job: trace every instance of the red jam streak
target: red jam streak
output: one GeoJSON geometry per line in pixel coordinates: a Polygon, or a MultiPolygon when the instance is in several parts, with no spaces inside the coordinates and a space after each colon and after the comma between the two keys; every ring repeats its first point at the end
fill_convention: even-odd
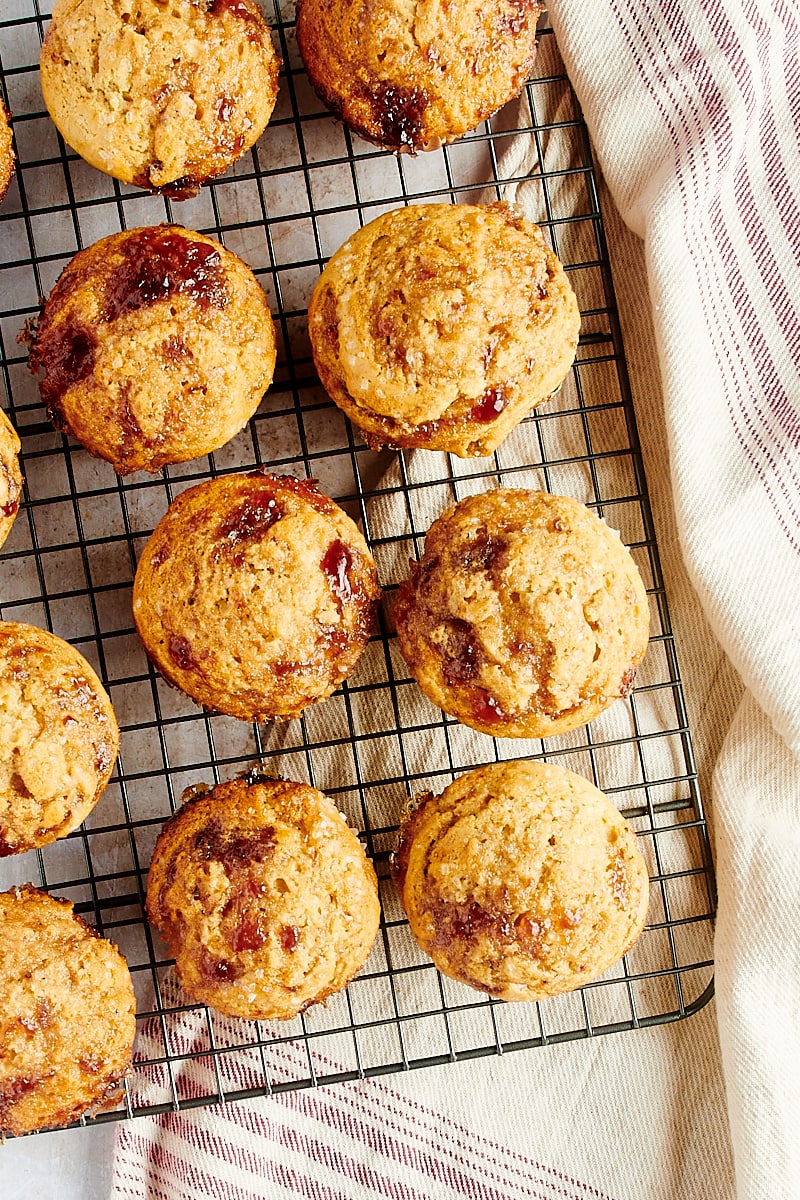
{"type": "Polygon", "coordinates": [[[502,387],[488,389],[481,398],[471,409],[469,415],[472,420],[481,423],[489,423],[498,417],[504,410],[508,403],[507,395],[502,387]]]}
{"type": "Polygon", "coordinates": [[[299,931],[297,927],[293,926],[282,926],[280,933],[280,942],[282,949],[288,953],[292,952],[296,949],[299,942],[299,931]]]}
{"type": "Polygon", "coordinates": [[[451,685],[471,681],[479,671],[483,657],[482,651],[473,627],[466,621],[459,619],[451,619],[448,623],[447,656],[442,663],[442,669],[446,679],[451,685]]]}
{"type": "Polygon", "coordinates": [[[94,370],[97,341],[93,334],[78,324],[67,324],[61,335],[55,338],[45,337],[36,341],[33,346],[29,361],[31,369],[36,373],[45,371],[45,377],[40,384],[41,399],[47,407],[50,418],[57,424],[57,410],[64,395],[69,388],[90,376],[94,370]]]}
{"type": "Polygon", "coordinates": [[[429,102],[425,92],[415,87],[410,88],[388,83],[379,83],[370,96],[373,119],[382,142],[391,148],[407,147],[413,150],[419,148],[422,141],[422,119],[429,102]]]}
{"type": "Polygon", "coordinates": [[[244,502],[232,510],[220,527],[219,534],[234,548],[249,542],[256,542],[262,540],[270,528],[285,516],[285,508],[271,491],[264,489],[250,493],[244,502]]]}
{"type": "Polygon", "coordinates": [[[351,551],[346,544],[338,540],[331,544],[323,557],[321,565],[323,571],[327,577],[330,588],[341,606],[348,602],[353,597],[353,589],[348,574],[352,570],[353,559],[351,551]]]}
{"type": "Polygon", "coordinates": [[[184,637],[180,635],[169,635],[167,646],[170,657],[181,670],[189,671],[198,669],[200,665],[194,654],[191,643],[184,637]]]}
{"type": "Polygon", "coordinates": [[[264,862],[272,853],[275,846],[275,830],[269,826],[256,830],[251,833],[234,836],[226,835],[219,822],[211,821],[195,834],[194,848],[205,861],[219,861],[229,874],[238,867],[246,866],[252,862],[264,862]]]}
{"type": "Polygon", "coordinates": [[[216,958],[210,954],[206,948],[202,947],[200,954],[200,970],[202,975],[213,982],[226,982],[234,980],[240,975],[241,971],[235,964],[227,960],[216,958]]]}
{"type": "Polygon", "coordinates": [[[121,244],[123,260],[105,289],[102,316],[106,322],[177,295],[189,295],[200,308],[225,308],[229,299],[219,249],[205,242],[196,241],[159,227],[153,227],[141,231],[121,244]]]}
{"type": "Polygon", "coordinates": [[[473,718],[480,723],[489,725],[502,723],[507,719],[506,715],[495,698],[483,688],[477,688],[473,696],[471,706],[473,718]]]}

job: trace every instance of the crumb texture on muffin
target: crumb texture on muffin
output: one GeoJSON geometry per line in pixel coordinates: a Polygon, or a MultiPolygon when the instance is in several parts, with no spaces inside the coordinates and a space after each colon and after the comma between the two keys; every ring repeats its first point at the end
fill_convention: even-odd
{"type": "Polygon", "coordinates": [[[649,893],[649,876],[633,830],[605,795],[583,778],[558,766],[534,761],[510,761],[475,769],[460,777],[439,796],[419,796],[400,828],[398,846],[392,858],[392,872],[415,939],[442,972],[478,990],[508,1001],[538,1000],[575,989],[604,973],[630,949],[645,925],[649,893]]]}
{"type": "Polygon", "coordinates": [[[618,698],[628,696],[649,638],[649,610],[645,587],[633,557],[617,533],[585,506],[570,498],[526,489],[501,488],[467,497],[438,517],[428,532],[421,562],[412,562],[409,577],[400,585],[393,611],[400,649],[413,675],[428,698],[464,724],[496,736],[542,738],[587,724],[618,698]]]}
{"type": "Polygon", "coordinates": [[[66,142],[92,166],[122,181],[178,199],[194,196],[204,182],[221,174],[256,142],[268,123],[277,97],[280,63],[272,44],[270,31],[255,0],[172,0],[168,4],[155,0],[56,0],[41,52],[41,84],[47,110],[66,142]]]}
{"type": "Polygon", "coordinates": [[[580,323],[578,304],[561,263],[545,243],[540,229],[507,205],[417,204],[384,213],[350,237],[325,266],[309,305],[309,329],[317,372],[331,397],[364,433],[369,445],[447,450],[463,457],[490,454],[525,415],[549,397],[562,382],[575,357],[580,323]]]}
{"type": "Polygon", "coordinates": [[[162,518],[143,551],[134,579],[133,614],[144,648],[166,680],[209,709],[247,720],[263,721],[296,717],[307,705],[325,698],[353,671],[372,632],[376,604],[380,594],[375,565],[366,542],[350,517],[310,481],[258,471],[215,478],[181,493],[162,518]]]}
{"type": "Polygon", "coordinates": [[[174,224],[132,229],[105,237],[74,256],[61,274],[42,311],[31,339],[29,366],[40,378],[40,392],[52,421],[92,453],[112,463],[119,475],[139,470],[157,471],[167,464],[187,461],[220,448],[242,429],[254,413],[272,379],[276,358],[275,330],[265,294],[249,266],[215,240],[174,224]]]}
{"type": "Polygon", "coordinates": [[[72,904],[25,885],[0,894],[0,1059],[0,1133],[17,1136],[42,1129],[62,1127],[84,1115],[115,1103],[130,1067],[136,1030],[134,991],[128,966],[116,947],[74,913],[72,904]]]}
{"type": "Polygon", "coordinates": [[[343,988],[366,962],[378,930],[380,910],[375,872],[358,838],[328,796],[307,785],[255,776],[241,777],[189,796],[163,827],[156,844],[148,878],[147,914],[175,957],[178,978],[189,995],[231,1016],[288,1020],[343,988]]]}
{"type": "Polygon", "coordinates": [[[4,411],[0,408],[0,547],[5,543],[18,513],[24,481],[19,463],[20,440],[15,429],[4,411]]]}
{"type": "Polygon", "coordinates": [[[0,857],[42,846],[68,834],[88,816],[103,792],[115,766],[119,745],[119,729],[110,699],[91,666],[73,646],[45,630],[24,624],[0,621],[0,857]]]}
{"type": "Polygon", "coordinates": [[[521,91],[532,69],[536,50],[535,28],[542,6],[535,0],[499,0],[490,6],[471,0],[451,5],[434,0],[413,0],[400,4],[385,0],[374,0],[367,6],[360,0],[299,0],[297,7],[297,41],[312,85],[326,107],[364,138],[388,149],[414,152],[438,147],[472,130],[521,91]]]}

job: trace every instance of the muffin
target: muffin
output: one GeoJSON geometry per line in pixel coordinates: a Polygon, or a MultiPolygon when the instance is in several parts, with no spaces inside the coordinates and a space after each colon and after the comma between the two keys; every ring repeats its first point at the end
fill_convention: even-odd
{"type": "Polygon", "coordinates": [[[130,1067],[136,1030],[134,993],[128,966],[116,947],[74,913],[72,904],[25,885],[0,894],[0,1052],[0,1134],[16,1136],[47,1128],[61,1127],[88,1113],[115,1103],[130,1067]]]}
{"type": "Polygon", "coordinates": [[[448,509],[429,529],[421,562],[411,562],[410,576],[399,587],[393,613],[400,649],[415,679],[430,700],[464,724],[493,736],[540,738],[565,732],[591,721],[618,698],[628,696],[648,641],[649,611],[645,587],[631,555],[615,530],[574,499],[526,489],[501,488],[470,496],[448,509]]]}
{"type": "Polygon", "coordinates": [[[367,6],[360,0],[297,0],[297,41],[311,84],[329,110],[367,140],[396,151],[428,150],[461,137],[519,93],[532,69],[536,51],[535,30],[541,7],[537,0],[501,0],[490,6],[472,0],[452,5],[399,5],[387,0],[374,0],[367,6]]]}
{"type": "Polygon", "coordinates": [[[138,470],[157,471],[167,464],[187,461],[217,449],[239,432],[253,415],[271,381],[276,359],[275,328],[263,290],[247,264],[211,238],[173,224],[127,230],[107,237],[76,254],[59,277],[32,332],[29,365],[39,375],[41,396],[56,427],[73,436],[91,453],[112,463],[120,476],[138,470]]]}
{"type": "Polygon", "coordinates": [[[187,994],[229,1015],[257,1019],[289,1019],[345,987],[366,961],[377,933],[380,913],[376,875],[358,839],[336,807],[324,794],[305,784],[266,778],[255,773],[203,790],[196,790],[164,825],[155,846],[147,884],[147,915],[174,954],[178,977],[187,994]]]}
{"type": "Polygon", "coordinates": [[[645,924],[649,892],[648,872],[632,829],[605,795],[580,776],[550,764],[531,761],[510,761],[479,768],[460,777],[439,796],[427,794],[415,800],[400,829],[391,868],[413,935],[441,972],[478,990],[507,1001],[534,1001],[575,989],[602,974],[631,948],[645,924]]]}
{"type": "Polygon", "coordinates": [[[114,768],[119,748],[119,729],[109,697],[91,666],[72,645],[49,632],[24,624],[4,621],[0,623],[0,857],[43,846],[68,834],[84,821],[105,789],[114,768]]]}
{"type": "Polygon", "coordinates": [[[174,501],[146,544],[135,573],[132,613],[145,650],[164,678],[206,708],[250,721],[295,718],[308,705],[326,698],[354,669],[369,639],[380,591],[374,562],[365,541],[351,519],[310,481],[259,471],[215,478],[185,491],[174,501]]]}
{"type": "Polygon", "coordinates": [[[5,543],[18,512],[24,480],[19,465],[20,440],[13,426],[4,411],[0,408],[0,547],[5,543]]]}
{"type": "Polygon", "coordinates": [[[448,451],[462,457],[490,454],[516,425],[560,385],[575,359],[580,323],[578,304],[560,261],[546,245],[540,230],[508,205],[473,206],[439,203],[404,207],[383,214],[350,237],[327,263],[312,295],[309,311],[309,330],[317,373],[328,394],[362,431],[370,447],[417,447],[448,451]]]}
{"type": "Polygon", "coordinates": [[[124,182],[177,199],[195,196],[202,184],[224,172],[254,144],[268,123],[277,98],[280,62],[274,51],[269,29],[255,0],[131,0],[56,0],[40,56],[42,94],[50,116],[67,143],[93,167],[124,182]]]}
{"type": "Polygon", "coordinates": [[[0,99],[0,203],[4,199],[13,176],[15,165],[15,158],[13,146],[13,137],[9,113],[1,97],[0,99]]]}

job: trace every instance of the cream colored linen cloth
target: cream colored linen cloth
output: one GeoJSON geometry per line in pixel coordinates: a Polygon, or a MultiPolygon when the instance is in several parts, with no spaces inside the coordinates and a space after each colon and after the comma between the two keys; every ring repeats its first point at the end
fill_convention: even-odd
{"type": "MultiPolygon", "coordinates": [[[[798,325],[791,298],[798,299],[797,9],[782,3],[559,0],[550,14],[619,215],[606,197],[606,223],[639,427],[703,793],[711,800],[720,901],[716,948],[718,1000],[679,1024],[245,1103],[123,1123],[118,1130],[111,1195],[120,1198],[359,1196],[641,1200],[779,1200],[800,1195],[798,994],[800,981],[795,923],[800,899],[800,703],[800,648],[796,610],[800,586],[798,325]]],[[[508,198],[526,204],[524,183],[508,198]]],[[[523,166],[527,145],[512,148],[523,166]]]]}

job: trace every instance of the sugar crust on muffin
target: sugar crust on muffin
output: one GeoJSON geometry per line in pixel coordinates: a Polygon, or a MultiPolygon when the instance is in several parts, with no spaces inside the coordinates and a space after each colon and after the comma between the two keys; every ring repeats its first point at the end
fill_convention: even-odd
{"type": "Polygon", "coordinates": [[[131,1065],[136,1028],[134,993],[129,969],[119,950],[74,912],[72,903],[48,895],[29,884],[0,894],[0,922],[4,934],[0,940],[0,1134],[21,1135],[43,1129],[61,1127],[116,1102],[131,1065]]]}
{"type": "Polygon", "coordinates": [[[71,644],[44,630],[22,623],[4,621],[0,623],[0,857],[43,846],[67,835],[85,820],[100,798],[113,772],[119,748],[119,728],[110,699],[90,664],[71,644]]]}
{"type": "Polygon", "coordinates": [[[645,587],[634,559],[617,532],[577,500],[527,489],[500,488],[469,496],[444,512],[429,529],[421,561],[410,563],[410,576],[400,584],[393,610],[400,650],[420,687],[434,703],[466,725],[494,736],[542,738],[586,725],[617,699],[629,695],[649,638],[649,609],[645,587]]]}
{"type": "Polygon", "coordinates": [[[491,6],[470,0],[454,5],[413,0],[400,4],[387,0],[374,0],[367,6],[360,0],[297,0],[297,42],[313,88],[332,113],[369,141],[393,150],[429,150],[463,136],[520,93],[531,72],[536,52],[535,28],[542,6],[535,0],[499,0],[491,6]]]}
{"type": "Polygon", "coordinates": [[[345,987],[366,961],[378,931],[380,911],[375,872],[358,838],[330,799],[315,788],[295,782],[266,778],[256,773],[189,794],[180,809],[164,824],[155,847],[148,878],[147,915],[168,943],[182,987],[193,997],[229,1015],[251,1018],[288,1020],[345,987]]]}
{"type": "Polygon", "coordinates": [[[365,540],[350,517],[311,481],[259,471],[215,478],[187,490],[174,501],[146,544],[135,573],[132,613],[145,650],[165,679],[207,708],[246,720],[264,721],[297,717],[307,705],[326,698],[355,668],[371,635],[376,605],[380,594],[375,565],[365,540]]]}
{"type": "Polygon", "coordinates": [[[579,305],[560,261],[546,244],[540,229],[507,204],[479,205],[437,203],[407,206],[383,214],[350,237],[328,261],[314,290],[309,308],[309,330],[315,363],[326,392],[362,431],[370,446],[415,447],[450,451],[462,457],[490,454],[530,411],[543,402],[559,387],[575,359],[580,323],[579,305]]]}
{"type": "Polygon", "coordinates": [[[277,97],[280,62],[272,43],[270,31],[256,0],[170,0],[56,0],[40,56],[41,85],[47,110],[66,142],[94,167],[122,181],[178,199],[194,196],[201,185],[222,173],[252,147],[268,123],[277,97]]]}
{"type": "Polygon", "coordinates": [[[157,471],[167,464],[187,461],[218,449],[236,435],[253,415],[271,381],[276,360],[275,330],[266,295],[247,263],[213,239],[179,226],[166,224],[114,233],[77,253],[65,267],[46,302],[30,339],[29,367],[40,377],[40,393],[55,426],[75,437],[90,453],[110,461],[120,475],[138,470],[157,471]]]}
{"type": "Polygon", "coordinates": [[[390,865],[413,935],[441,972],[476,989],[507,1001],[532,1001],[570,991],[600,976],[630,949],[645,925],[649,893],[648,871],[632,829],[608,798],[587,780],[554,764],[520,760],[493,764],[465,773],[438,796],[428,793],[412,801],[399,832],[390,865]]]}

